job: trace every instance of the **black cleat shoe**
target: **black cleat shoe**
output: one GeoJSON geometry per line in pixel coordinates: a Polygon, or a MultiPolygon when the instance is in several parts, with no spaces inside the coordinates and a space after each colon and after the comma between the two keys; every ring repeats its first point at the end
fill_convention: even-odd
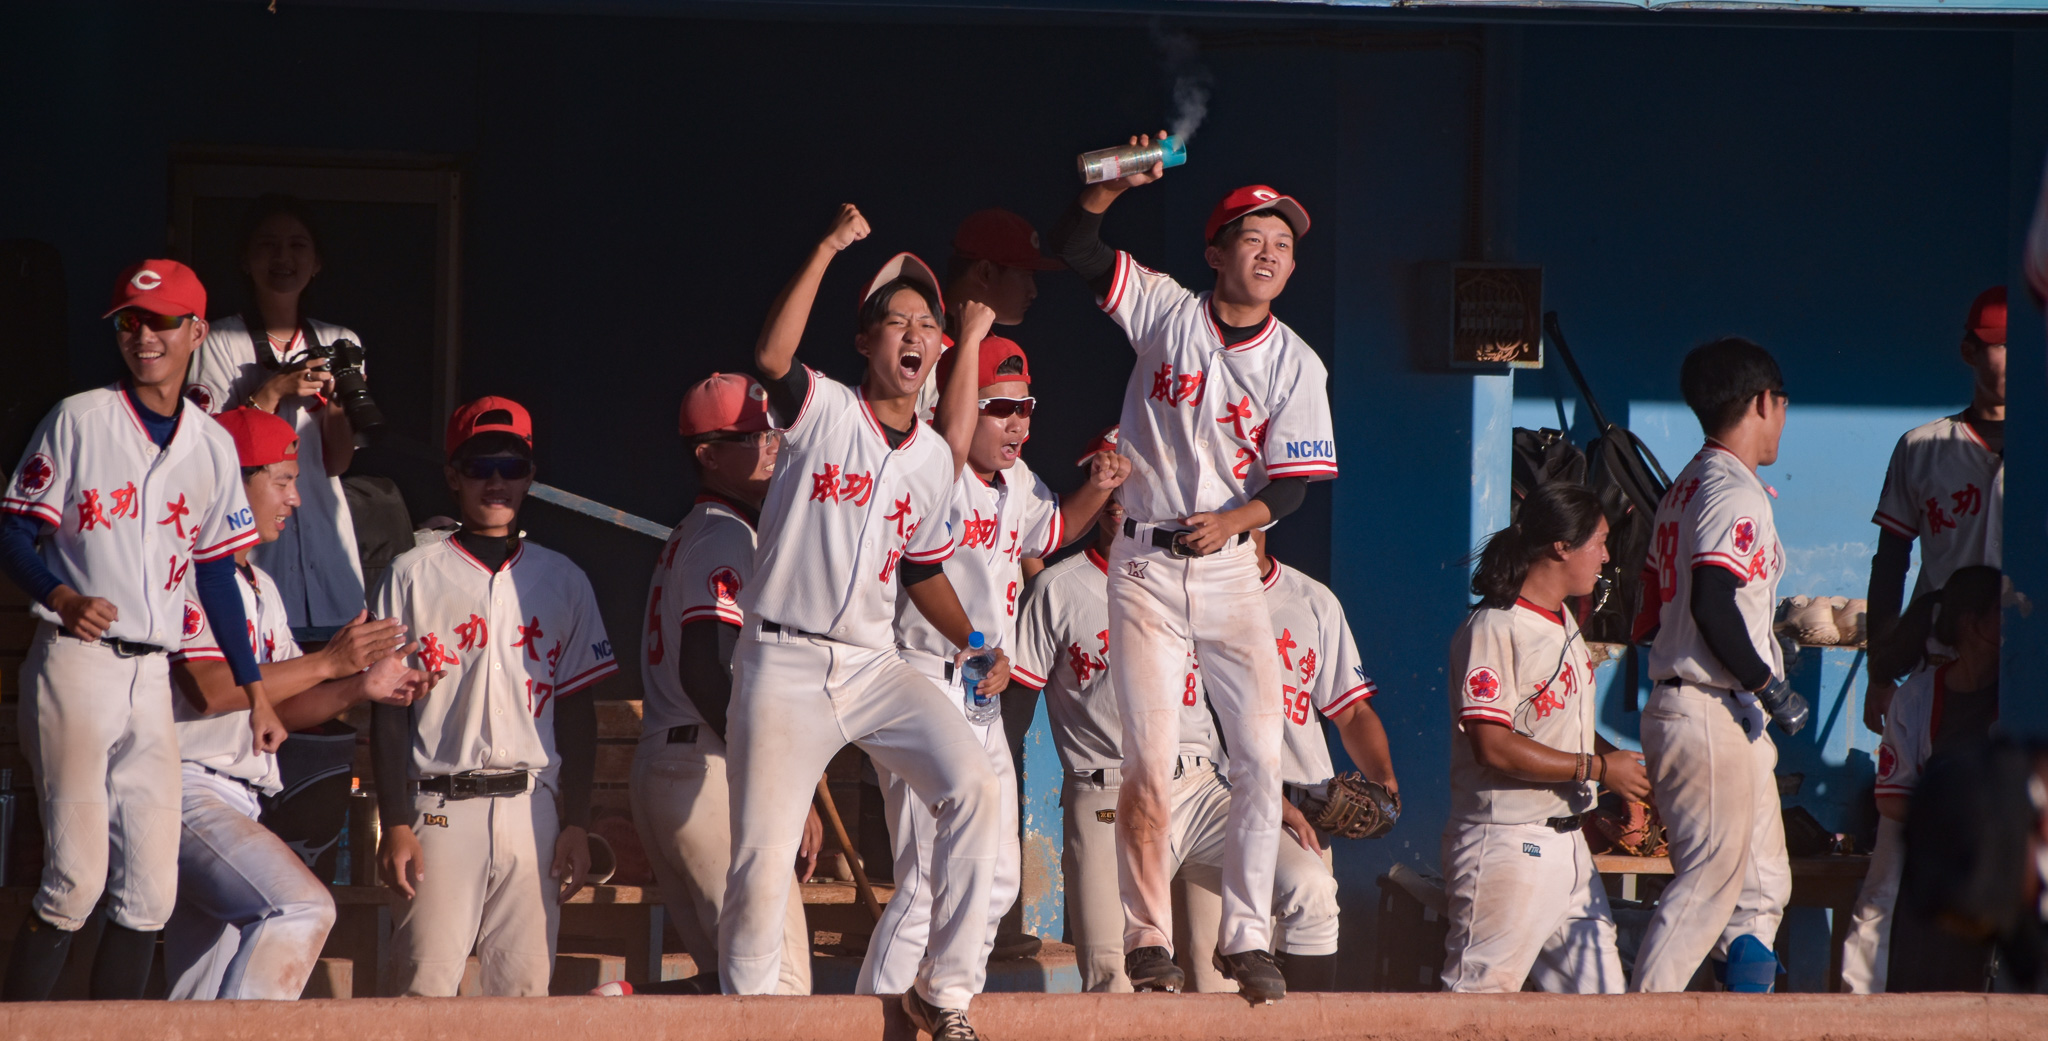
{"type": "Polygon", "coordinates": [[[1168,951],[1161,946],[1146,946],[1126,953],[1126,973],[1134,989],[1139,992],[1154,991],[1179,992],[1184,988],[1185,976],[1168,951]]]}
{"type": "Polygon", "coordinates": [[[1286,996],[1286,982],[1270,952],[1256,949],[1235,954],[1226,955],[1218,952],[1213,955],[1213,964],[1221,974],[1239,984],[1240,994],[1253,1004],[1272,1003],[1286,996]]]}
{"type": "Polygon", "coordinates": [[[933,1005],[912,989],[903,995],[901,1005],[916,1030],[929,1034],[933,1041],[980,1041],[980,1037],[968,1020],[965,1010],[940,1008],[933,1005]]]}

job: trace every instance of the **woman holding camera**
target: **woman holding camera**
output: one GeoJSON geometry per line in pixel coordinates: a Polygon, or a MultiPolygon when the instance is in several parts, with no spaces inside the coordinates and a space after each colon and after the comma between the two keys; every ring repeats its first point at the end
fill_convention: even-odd
{"type": "Polygon", "coordinates": [[[192,359],[186,395],[212,414],[248,405],[283,417],[299,432],[300,506],[277,540],[257,548],[254,561],[273,577],[295,638],[303,643],[323,641],[365,609],[364,585],[352,519],[339,477],[352,463],[356,434],[345,408],[336,400],[333,367],[347,364],[333,349],[338,342],[360,343],[353,330],[305,317],[299,305],[306,287],[321,268],[316,234],[302,202],[285,195],[264,195],[252,205],[242,239],[242,267],[251,280],[256,307],[250,314],[219,317],[192,359]]]}

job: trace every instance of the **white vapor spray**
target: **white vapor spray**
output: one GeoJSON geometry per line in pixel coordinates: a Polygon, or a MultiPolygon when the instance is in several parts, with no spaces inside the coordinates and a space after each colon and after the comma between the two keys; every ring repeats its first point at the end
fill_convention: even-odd
{"type": "Polygon", "coordinates": [[[1173,100],[1175,113],[1171,121],[1170,132],[1185,144],[1199,128],[1207,114],[1213,75],[1199,60],[1200,45],[1193,36],[1184,32],[1166,32],[1155,23],[1152,29],[1152,36],[1161,53],[1162,63],[1167,73],[1173,77],[1173,100]]]}

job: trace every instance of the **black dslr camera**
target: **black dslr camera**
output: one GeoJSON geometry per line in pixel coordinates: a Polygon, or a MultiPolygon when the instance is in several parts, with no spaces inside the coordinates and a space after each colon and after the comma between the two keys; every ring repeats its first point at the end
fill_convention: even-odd
{"type": "Polygon", "coordinates": [[[350,340],[342,339],[332,344],[322,344],[309,338],[304,359],[309,364],[317,360],[327,360],[327,369],[334,378],[334,394],[354,430],[367,436],[375,436],[385,424],[384,417],[368,391],[362,369],[364,353],[360,345],[350,340]]]}

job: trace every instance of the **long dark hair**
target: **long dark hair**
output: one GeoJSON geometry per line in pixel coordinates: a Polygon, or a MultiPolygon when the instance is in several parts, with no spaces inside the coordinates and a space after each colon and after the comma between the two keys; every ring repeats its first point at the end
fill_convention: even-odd
{"type": "Polygon", "coordinates": [[[1505,608],[1514,604],[1531,564],[1558,541],[1576,549],[1594,535],[1604,515],[1597,495],[1582,485],[1558,482],[1538,486],[1521,504],[1516,521],[1488,537],[1481,550],[1471,581],[1471,590],[1487,606],[1505,608]]]}
{"type": "Polygon", "coordinates": [[[2003,575],[1999,568],[1975,564],[1954,570],[1943,587],[1918,596],[1888,631],[1870,642],[1871,675],[1891,680],[1917,669],[1926,658],[1929,636],[1950,647],[1956,647],[1960,622],[2002,609],[2003,575]]]}

